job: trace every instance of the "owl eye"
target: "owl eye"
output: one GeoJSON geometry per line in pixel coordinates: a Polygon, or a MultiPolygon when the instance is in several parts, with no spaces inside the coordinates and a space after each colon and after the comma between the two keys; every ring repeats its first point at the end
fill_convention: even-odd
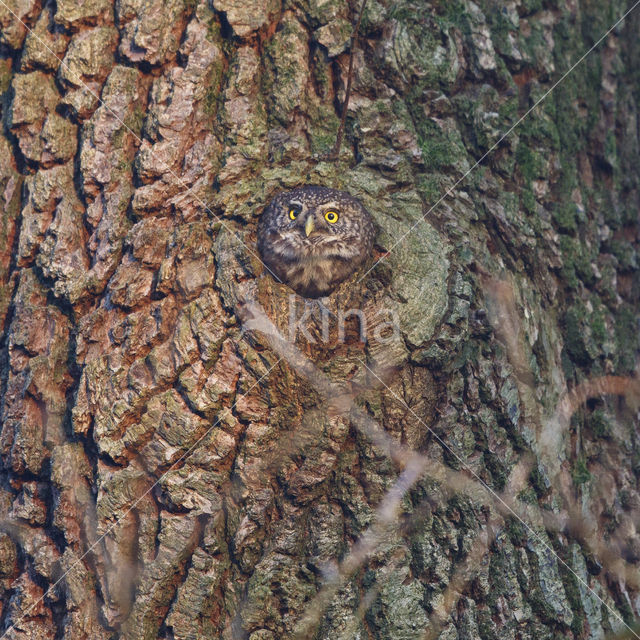
{"type": "Polygon", "coordinates": [[[326,211],[324,215],[326,221],[332,224],[336,223],[337,222],[339,217],[337,213],[334,211],[326,211]]]}
{"type": "Polygon", "coordinates": [[[295,220],[296,218],[299,214],[301,210],[301,207],[297,205],[293,204],[289,207],[288,215],[291,220],[295,220]]]}

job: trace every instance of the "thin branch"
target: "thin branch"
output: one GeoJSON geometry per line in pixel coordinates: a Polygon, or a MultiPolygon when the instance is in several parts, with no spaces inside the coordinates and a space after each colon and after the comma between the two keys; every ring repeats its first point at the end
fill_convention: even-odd
{"type": "Polygon", "coordinates": [[[363,14],[367,0],[363,0],[360,10],[351,38],[350,45],[349,64],[347,78],[347,83],[340,124],[337,134],[335,145],[333,149],[324,159],[327,161],[333,161],[338,158],[343,139],[351,91],[353,74],[353,67],[354,53],[357,46],[359,30],[363,14]]]}

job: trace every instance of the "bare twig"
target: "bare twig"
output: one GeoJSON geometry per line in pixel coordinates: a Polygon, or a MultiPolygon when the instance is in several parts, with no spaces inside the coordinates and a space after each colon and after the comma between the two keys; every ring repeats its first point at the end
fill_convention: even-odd
{"type": "Polygon", "coordinates": [[[349,64],[347,78],[347,83],[339,128],[337,133],[335,145],[332,151],[323,158],[325,161],[333,161],[338,158],[344,134],[349,103],[352,84],[354,52],[357,46],[359,30],[363,14],[367,0],[363,0],[360,10],[351,38],[350,45],[349,64]]]}
{"type": "MultiPolygon", "coordinates": [[[[389,457],[402,466],[403,470],[393,487],[389,490],[376,510],[376,518],[309,604],[295,631],[295,638],[308,638],[318,624],[323,613],[343,585],[366,561],[379,545],[398,525],[398,511],[402,498],[429,469],[429,476],[440,473],[449,488],[457,487],[475,496],[485,491],[501,517],[514,516],[521,522],[529,534],[557,558],[559,562],[617,618],[624,624],[623,618],[596,594],[584,581],[532,528],[516,497],[518,492],[527,486],[527,481],[535,460],[534,455],[524,456],[512,471],[506,492],[499,494],[486,485],[479,476],[470,470],[476,481],[463,474],[451,470],[391,438],[377,422],[355,404],[352,393],[342,385],[334,383],[300,352],[296,346],[284,339],[258,303],[247,300],[237,312],[246,329],[259,332],[271,348],[284,359],[326,399],[335,411],[349,417],[352,423],[389,457]]],[[[435,629],[440,626],[457,600],[457,594],[480,561],[491,539],[491,533],[487,530],[478,540],[468,558],[455,573],[443,604],[430,622],[435,629]]],[[[514,305],[507,302],[512,299],[504,289],[498,299],[501,317],[512,321],[508,332],[519,333],[514,305]]],[[[396,394],[385,383],[365,362],[361,361],[364,367],[446,448],[450,450],[447,444],[396,394]]],[[[507,341],[510,360],[522,360],[522,345],[513,337],[507,341]]],[[[556,530],[566,528],[566,520],[559,519],[554,525],[556,530]]],[[[430,624],[427,634],[433,630],[430,624]]]]}

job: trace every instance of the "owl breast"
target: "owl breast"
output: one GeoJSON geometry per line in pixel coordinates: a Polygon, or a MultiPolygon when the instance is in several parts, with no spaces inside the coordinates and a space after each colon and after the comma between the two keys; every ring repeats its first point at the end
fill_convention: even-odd
{"type": "Polygon", "coordinates": [[[335,261],[326,258],[317,260],[304,260],[294,265],[287,271],[286,278],[287,284],[293,289],[305,297],[313,298],[322,297],[328,295],[335,285],[336,275],[335,261]]]}
{"type": "Polygon", "coordinates": [[[348,278],[371,254],[375,232],[370,214],[358,200],[346,192],[312,185],[277,194],[260,217],[258,228],[258,248],[265,266],[276,278],[304,297],[316,298],[328,295],[342,282],[348,278]]]}

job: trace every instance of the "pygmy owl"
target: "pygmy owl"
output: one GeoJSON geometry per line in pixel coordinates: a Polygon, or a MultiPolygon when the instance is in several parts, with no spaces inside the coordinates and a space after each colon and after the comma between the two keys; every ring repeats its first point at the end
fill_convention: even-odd
{"type": "Polygon", "coordinates": [[[260,216],[257,231],[257,246],[264,263],[277,278],[303,297],[318,298],[328,295],[347,278],[370,256],[375,235],[375,229],[371,216],[360,201],[346,192],[321,186],[306,185],[292,190],[278,193],[260,216]]]}

